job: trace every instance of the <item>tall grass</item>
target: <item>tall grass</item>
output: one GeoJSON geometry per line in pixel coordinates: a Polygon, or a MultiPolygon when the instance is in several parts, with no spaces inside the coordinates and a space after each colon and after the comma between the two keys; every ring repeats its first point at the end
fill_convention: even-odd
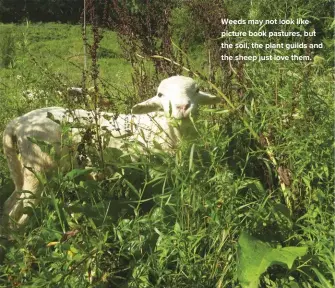
{"type": "MultiPolygon", "coordinates": [[[[11,241],[6,245],[7,253],[0,271],[0,285],[6,287],[242,287],[238,271],[241,263],[240,235],[244,232],[273,247],[307,247],[309,252],[295,260],[290,269],[277,261],[260,276],[260,287],[330,287],[335,278],[333,269],[334,231],[333,221],[334,185],[333,148],[333,81],[328,48],[318,53],[313,62],[278,62],[234,64],[232,76],[225,70],[208,77],[205,52],[199,47],[194,50],[190,49],[179,65],[195,71],[192,75],[203,75],[196,80],[208,90],[226,98],[226,104],[216,109],[204,109],[195,123],[198,133],[196,141],[183,143],[172,155],[164,152],[150,153],[140,156],[136,162],[129,162],[129,154],[106,149],[103,154],[105,171],[114,170],[101,181],[91,181],[82,177],[83,169],[55,173],[43,186],[42,200],[39,206],[29,210],[31,221],[21,231],[13,232],[11,241]],[[221,75],[229,83],[223,85],[221,75]]],[[[16,52],[18,56],[15,67],[0,72],[3,77],[0,96],[4,99],[1,116],[4,123],[14,115],[39,106],[39,102],[24,104],[19,95],[32,84],[51,93],[64,84],[81,83],[80,60],[81,43],[79,37],[79,27],[66,25],[44,24],[29,27],[26,46],[30,54],[16,52]]],[[[114,33],[106,32],[97,53],[101,71],[98,82],[99,91],[106,94],[118,110],[123,111],[131,106],[136,99],[132,89],[125,87],[131,80],[129,65],[123,60],[114,33]]],[[[7,172],[4,168],[0,190],[7,195],[12,192],[7,172]]],[[[145,63],[139,68],[144,75],[153,68],[149,58],[144,58],[145,63]]],[[[269,8],[256,1],[262,9],[254,7],[248,12],[256,14],[269,8]]],[[[62,99],[55,98],[55,103],[69,104],[62,99]]],[[[232,5],[230,14],[237,13],[232,5]]],[[[274,9],[270,13],[281,13],[274,9]]]]}
{"type": "Polygon", "coordinates": [[[15,63],[16,50],[15,47],[15,41],[13,32],[9,29],[6,29],[6,31],[2,31],[1,39],[2,39],[0,48],[0,52],[1,58],[0,67],[5,68],[7,68],[14,67],[15,63]]]}

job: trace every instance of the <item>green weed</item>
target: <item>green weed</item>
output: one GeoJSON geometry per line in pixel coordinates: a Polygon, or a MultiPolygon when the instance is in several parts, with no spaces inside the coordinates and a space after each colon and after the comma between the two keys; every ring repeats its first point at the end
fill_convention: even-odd
{"type": "MultiPolygon", "coordinates": [[[[333,265],[334,238],[333,213],[334,194],[333,135],[333,84],[330,49],[330,44],[322,51],[318,51],[312,62],[282,62],[232,63],[232,70],[217,71],[210,80],[204,77],[197,78],[204,88],[225,98],[225,104],[215,109],[204,109],[195,124],[199,133],[196,141],[183,143],[172,155],[162,151],[141,156],[136,162],[130,162],[128,154],[113,150],[104,150],[102,163],[98,149],[91,147],[90,152],[95,166],[92,170],[106,173],[104,180],[92,181],[85,177],[91,170],[83,169],[57,170],[42,186],[42,201],[38,207],[28,208],[32,220],[20,231],[13,232],[12,238],[5,246],[7,253],[0,271],[0,287],[247,287],[250,280],[262,287],[330,287],[335,280],[333,265]],[[271,256],[258,257],[252,254],[254,243],[262,252],[266,248],[271,256]],[[255,262],[245,262],[245,258],[252,257],[255,262]],[[249,277],[248,271],[256,271],[254,277],[249,277]],[[294,252],[292,257],[285,255],[290,250],[294,252]]],[[[46,105],[63,105],[82,106],[58,95],[55,91],[82,84],[83,49],[79,26],[48,23],[9,27],[14,34],[25,33],[25,45],[15,45],[14,65],[0,71],[0,131],[10,119],[29,110],[46,105]],[[30,102],[22,97],[22,92],[32,88],[44,91],[46,96],[30,102]]],[[[100,72],[98,82],[99,93],[112,102],[108,110],[129,111],[141,87],[132,87],[131,65],[122,57],[122,49],[118,46],[115,33],[106,31],[97,52],[100,72]]],[[[298,17],[309,11],[293,9],[299,0],[291,7],[285,2],[281,7],[255,0],[251,8],[247,0],[238,6],[228,1],[231,6],[229,13],[233,16],[274,17],[285,14],[298,17]],[[240,12],[242,6],[247,8],[240,12]]],[[[183,65],[197,75],[208,75],[208,55],[195,35],[190,35],[193,43],[179,68],[183,65]]],[[[0,191],[4,198],[13,191],[4,158],[0,153],[0,191]]],[[[174,12],[177,28],[176,39],[188,31],[184,26],[189,17],[183,8],[174,12]]],[[[151,58],[140,59],[137,69],[144,78],[153,75],[151,58]]],[[[326,34],[330,26],[318,18],[318,24],[326,34]]],[[[165,61],[163,56],[156,56],[155,61],[165,61]]],[[[142,91],[152,91],[150,84],[142,91]]],[[[93,84],[88,80],[86,86],[93,84]]],[[[173,49],[182,49],[175,45],[173,49]]]]}

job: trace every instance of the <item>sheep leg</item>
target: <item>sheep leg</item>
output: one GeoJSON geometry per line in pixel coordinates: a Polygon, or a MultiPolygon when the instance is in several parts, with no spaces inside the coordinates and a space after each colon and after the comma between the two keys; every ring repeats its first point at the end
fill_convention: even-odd
{"type": "Polygon", "coordinates": [[[24,183],[22,187],[22,192],[16,191],[6,200],[4,207],[4,215],[9,216],[12,220],[9,226],[20,226],[24,224],[28,218],[28,214],[25,214],[23,211],[25,207],[32,206],[36,205],[39,195],[35,195],[38,189],[39,182],[35,175],[30,171],[24,167],[24,183]]]}
{"type": "MultiPolygon", "coordinates": [[[[38,188],[39,186],[39,181],[34,174],[34,173],[25,168],[24,171],[24,177],[25,181],[23,187],[23,193],[21,194],[22,204],[23,208],[28,207],[34,207],[38,202],[40,197],[40,193],[38,188]]],[[[17,218],[17,222],[20,226],[21,225],[25,224],[28,219],[28,214],[24,213],[24,215],[22,210],[21,217],[17,218]]]]}

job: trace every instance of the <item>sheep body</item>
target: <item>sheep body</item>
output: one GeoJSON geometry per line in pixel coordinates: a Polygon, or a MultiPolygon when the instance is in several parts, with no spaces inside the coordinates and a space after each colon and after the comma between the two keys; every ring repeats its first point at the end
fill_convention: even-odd
{"type": "MultiPolygon", "coordinates": [[[[15,192],[23,191],[20,195],[13,193],[5,203],[4,208],[4,215],[8,215],[14,220],[21,224],[25,222],[27,215],[22,215],[22,209],[30,203],[35,204],[39,196],[38,189],[39,182],[34,173],[44,173],[53,169],[55,165],[54,161],[48,153],[42,151],[41,147],[32,141],[33,138],[50,144],[54,147],[59,159],[62,159],[60,166],[67,170],[70,169],[70,160],[65,156],[70,153],[67,147],[62,145],[61,141],[66,141],[66,139],[62,139],[62,129],[60,123],[67,125],[82,126],[82,128],[72,128],[71,131],[73,145],[81,143],[82,131],[95,124],[95,113],[91,111],[79,110],[69,111],[60,107],[50,107],[35,110],[15,119],[8,124],[3,135],[3,147],[8,163],[9,169],[15,185],[15,192]],[[34,193],[34,199],[29,199],[31,192],[34,193]],[[25,200],[18,202],[17,199],[19,197],[25,200]]],[[[168,126],[166,119],[161,113],[150,113],[147,115],[117,115],[105,112],[103,113],[98,113],[98,125],[101,129],[103,146],[106,147],[121,149],[125,142],[137,141],[143,144],[146,148],[150,148],[154,139],[165,148],[172,147],[175,143],[170,144],[172,139],[177,140],[177,132],[171,133],[171,138],[166,133],[168,126]]]]}
{"type": "Polygon", "coordinates": [[[82,140],[80,130],[85,129],[89,126],[100,128],[103,147],[110,147],[123,150],[125,142],[140,142],[144,148],[151,149],[158,146],[162,149],[170,151],[177,146],[181,138],[194,136],[195,131],[189,116],[197,111],[197,105],[218,103],[222,100],[215,96],[199,91],[194,80],[183,76],[173,76],[162,81],[157,90],[157,94],[152,98],[134,106],[130,115],[124,114],[116,115],[112,113],[88,111],[80,109],[70,111],[60,107],[51,107],[34,110],[11,121],[7,126],[3,135],[3,143],[4,153],[7,159],[10,172],[15,185],[15,192],[5,201],[2,223],[5,227],[10,219],[4,219],[9,217],[19,225],[24,224],[28,216],[23,213],[23,208],[29,205],[37,203],[39,197],[38,180],[34,174],[39,173],[48,173],[55,165],[54,161],[48,153],[42,151],[41,147],[31,140],[35,139],[52,144],[56,153],[60,155],[60,159],[66,164],[68,158],[63,156],[70,154],[67,146],[62,144],[62,123],[70,125],[74,144],[79,144],[82,140]],[[34,194],[34,198],[28,199],[30,194],[34,194]]]}

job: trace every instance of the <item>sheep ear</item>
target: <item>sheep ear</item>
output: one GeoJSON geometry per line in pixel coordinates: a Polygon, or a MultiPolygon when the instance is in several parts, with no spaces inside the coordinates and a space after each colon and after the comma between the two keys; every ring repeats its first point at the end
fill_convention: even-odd
{"type": "Polygon", "coordinates": [[[222,102],[222,98],[212,95],[208,93],[202,92],[204,91],[199,91],[198,94],[197,100],[199,105],[209,105],[216,104],[222,102]]]}
{"type": "Polygon", "coordinates": [[[162,108],[159,100],[156,95],[155,97],[152,98],[140,103],[133,106],[132,109],[132,114],[146,114],[148,113],[162,110],[162,108]]]}

